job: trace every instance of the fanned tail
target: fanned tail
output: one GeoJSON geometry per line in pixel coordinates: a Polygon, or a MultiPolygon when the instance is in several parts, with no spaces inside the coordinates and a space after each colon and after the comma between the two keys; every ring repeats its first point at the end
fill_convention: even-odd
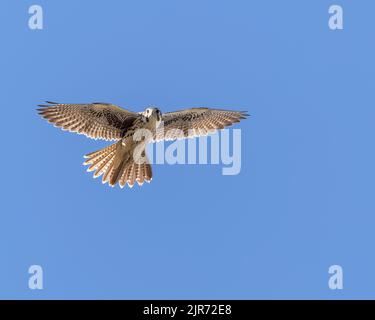
{"type": "Polygon", "coordinates": [[[89,165],[87,171],[95,171],[94,178],[96,178],[102,175],[102,182],[107,183],[113,187],[118,183],[122,189],[128,182],[129,187],[133,187],[136,181],[141,186],[145,181],[149,183],[152,179],[152,172],[151,165],[149,164],[144,151],[142,152],[141,156],[144,157],[145,161],[139,163],[134,161],[133,154],[128,153],[120,140],[119,142],[94,152],[88,154],[84,156],[87,160],[82,164],[89,165]]]}

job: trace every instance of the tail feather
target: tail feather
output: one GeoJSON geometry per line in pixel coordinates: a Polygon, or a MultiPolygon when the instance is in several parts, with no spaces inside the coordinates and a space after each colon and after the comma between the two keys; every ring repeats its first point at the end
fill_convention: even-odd
{"type": "Polygon", "coordinates": [[[132,160],[130,159],[129,159],[127,164],[125,164],[125,165],[122,172],[121,176],[119,180],[119,184],[122,189],[126,184],[128,180],[128,172],[130,167],[129,162],[132,160]]]}
{"type": "Polygon", "coordinates": [[[124,155],[126,156],[122,156],[120,161],[115,165],[109,179],[109,184],[113,186],[118,182],[121,177],[124,170],[124,168],[130,160],[128,159],[132,158],[128,155],[124,155]]]}
{"type": "Polygon", "coordinates": [[[151,167],[148,163],[144,163],[140,165],[139,164],[136,174],[136,180],[139,185],[143,185],[144,181],[149,182],[152,180],[152,174],[151,167]]]}
{"type": "Polygon", "coordinates": [[[135,165],[133,162],[132,165],[131,164],[130,169],[128,175],[128,181],[127,181],[130,188],[132,188],[134,186],[135,178],[135,165]]]}
{"type": "Polygon", "coordinates": [[[120,179],[119,182],[120,187],[123,188],[126,184],[126,182],[131,189],[134,185],[136,181],[140,186],[143,185],[144,181],[150,182],[152,178],[152,175],[151,166],[148,162],[148,161],[144,163],[137,163],[131,158],[126,164],[124,168],[120,179]]]}
{"type": "MultiPolygon", "coordinates": [[[[152,178],[152,172],[151,167],[148,161],[144,163],[138,163],[133,160],[133,155],[129,153],[123,145],[121,141],[97,151],[88,154],[84,156],[87,160],[83,164],[89,166],[87,171],[94,171],[94,179],[102,175],[102,183],[107,183],[111,186],[115,186],[118,182],[122,189],[127,183],[129,187],[133,187],[136,181],[141,186],[145,181],[150,182],[152,178]]],[[[145,157],[144,151],[141,155],[145,157]]]]}
{"type": "Polygon", "coordinates": [[[103,166],[110,160],[110,158],[114,157],[114,153],[110,153],[108,154],[104,154],[99,157],[95,160],[90,163],[86,163],[90,165],[87,170],[89,172],[95,170],[96,168],[98,172],[103,166]]]}
{"type": "Polygon", "coordinates": [[[144,168],[145,172],[144,177],[146,182],[151,182],[152,178],[152,169],[150,165],[146,165],[145,163],[144,168]]]}
{"type": "Polygon", "coordinates": [[[87,171],[91,171],[96,170],[94,177],[95,178],[99,176],[103,173],[103,169],[108,162],[112,161],[115,155],[115,148],[112,147],[114,146],[110,146],[93,153],[84,156],[89,159],[84,162],[84,165],[89,165],[87,171]]]}
{"type": "MultiPolygon", "coordinates": [[[[114,165],[114,161],[111,161],[108,165],[105,172],[104,172],[102,180],[102,183],[105,184],[105,183],[110,181],[110,177],[112,176],[113,172],[114,165]]],[[[109,184],[112,186],[114,186],[114,183],[113,185],[109,184]]]]}
{"type": "Polygon", "coordinates": [[[98,157],[104,154],[108,154],[109,152],[117,150],[116,149],[116,144],[113,144],[104,148],[88,154],[84,155],[84,158],[86,158],[89,160],[86,160],[84,164],[86,164],[90,163],[96,159],[98,157]]]}
{"type": "Polygon", "coordinates": [[[141,166],[136,166],[135,169],[135,179],[139,184],[139,178],[137,177],[139,177],[143,167],[143,165],[141,166]]]}
{"type": "Polygon", "coordinates": [[[144,164],[142,164],[142,165],[138,167],[138,171],[136,175],[136,180],[139,185],[142,185],[144,182],[144,174],[145,172],[144,168],[144,164]]]}
{"type": "Polygon", "coordinates": [[[114,159],[114,155],[115,154],[111,155],[102,160],[103,161],[99,164],[98,164],[96,172],[94,174],[94,178],[96,178],[100,176],[106,172],[111,164],[113,163],[114,159]]]}

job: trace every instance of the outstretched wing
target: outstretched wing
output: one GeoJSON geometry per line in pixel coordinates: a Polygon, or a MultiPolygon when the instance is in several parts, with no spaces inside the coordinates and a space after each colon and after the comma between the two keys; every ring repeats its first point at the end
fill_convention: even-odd
{"type": "Polygon", "coordinates": [[[172,140],[206,135],[215,131],[226,127],[238,122],[242,119],[244,119],[249,115],[244,112],[226,110],[203,108],[194,108],[163,114],[161,126],[157,129],[154,137],[154,141],[167,140],[172,140]]]}
{"type": "Polygon", "coordinates": [[[40,105],[41,108],[37,110],[41,116],[57,127],[73,132],[86,135],[86,136],[94,139],[115,140],[121,139],[124,133],[138,116],[138,114],[121,108],[115,105],[103,103],[81,104],[62,104],[47,102],[49,105],[40,105]]]}

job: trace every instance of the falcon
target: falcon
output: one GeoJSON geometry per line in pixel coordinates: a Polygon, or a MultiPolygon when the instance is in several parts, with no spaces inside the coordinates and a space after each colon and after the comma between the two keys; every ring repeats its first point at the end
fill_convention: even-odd
{"type": "Polygon", "coordinates": [[[115,143],[97,151],[85,155],[86,160],[83,164],[88,166],[87,171],[94,171],[94,179],[102,175],[102,182],[114,186],[118,183],[122,189],[127,183],[129,187],[133,187],[136,182],[141,185],[152,180],[152,170],[145,153],[146,144],[164,140],[173,140],[207,135],[217,130],[222,129],[240,121],[248,116],[247,112],[204,108],[193,108],[162,114],[158,108],[150,107],[141,112],[133,112],[112,104],[106,103],[76,104],[63,104],[47,101],[45,105],[39,105],[38,112],[41,116],[56,127],[76,133],[85,135],[90,138],[111,141],[115,141],[115,143]]]}

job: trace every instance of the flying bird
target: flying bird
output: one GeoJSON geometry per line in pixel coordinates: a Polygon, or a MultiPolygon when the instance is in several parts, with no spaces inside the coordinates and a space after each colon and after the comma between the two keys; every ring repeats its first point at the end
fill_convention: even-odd
{"type": "Polygon", "coordinates": [[[89,166],[87,171],[94,171],[94,179],[102,175],[102,182],[114,186],[118,183],[122,189],[127,184],[132,188],[136,181],[140,185],[152,181],[152,170],[145,153],[146,144],[158,141],[181,139],[206,135],[236,123],[248,116],[246,112],[204,108],[193,108],[162,114],[158,108],[150,107],[141,112],[133,112],[108,103],[74,104],[63,104],[47,101],[45,105],[39,105],[38,113],[49,122],[62,129],[85,135],[90,138],[117,142],[102,149],[85,155],[86,160],[83,164],[89,166]]]}

